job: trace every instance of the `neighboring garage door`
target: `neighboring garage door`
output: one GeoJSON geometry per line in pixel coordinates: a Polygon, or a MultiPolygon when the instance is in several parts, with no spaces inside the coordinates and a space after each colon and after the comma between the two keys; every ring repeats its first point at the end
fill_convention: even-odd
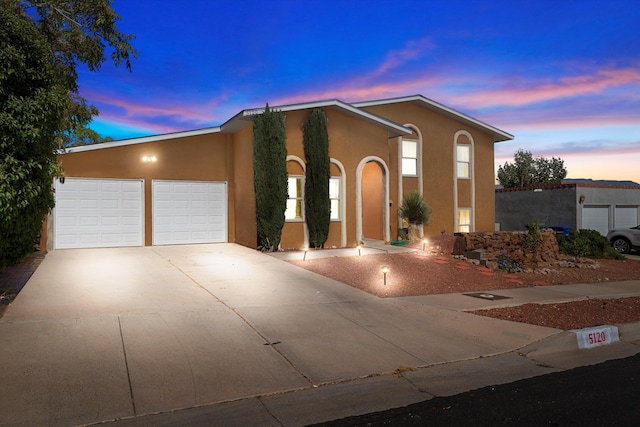
{"type": "Polygon", "coordinates": [[[164,181],[154,180],[152,184],[153,212],[153,245],[160,245],[204,243],[218,243],[227,242],[227,184],[222,182],[184,181],[164,181]]]}
{"type": "Polygon", "coordinates": [[[609,206],[584,206],[582,212],[582,229],[592,229],[597,231],[604,235],[608,234],[609,224],[609,206]]]}
{"type": "Polygon", "coordinates": [[[65,178],[64,184],[57,180],[55,187],[56,204],[54,214],[54,247],[58,249],[131,246],[142,246],[144,242],[144,211],[143,180],[93,179],[65,178]]]}
{"type": "Polygon", "coordinates": [[[640,223],[638,206],[615,206],[614,225],[615,228],[629,228],[637,226],[640,223]]]}

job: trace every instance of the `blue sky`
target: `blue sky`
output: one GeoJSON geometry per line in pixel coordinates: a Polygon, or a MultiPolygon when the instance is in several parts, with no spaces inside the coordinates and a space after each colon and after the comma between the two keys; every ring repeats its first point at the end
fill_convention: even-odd
{"type": "Polygon", "coordinates": [[[496,167],[511,159],[518,147],[545,157],[562,157],[571,178],[640,180],[640,9],[635,1],[545,1],[489,1],[273,0],[253,1],[191,0],[184,2],[114,0],[114,7],[121,16],[120,31],[137,34],[134,44],[141,53],[131,72],[106,63],[97,74],[80,69],[80,93],[101,111],[91,126],[102,134],[121,139],[221,125],[241,109],[336,98],[348,102],[421,94],[515,135],[515,141],[496,144],[496,167]]]}

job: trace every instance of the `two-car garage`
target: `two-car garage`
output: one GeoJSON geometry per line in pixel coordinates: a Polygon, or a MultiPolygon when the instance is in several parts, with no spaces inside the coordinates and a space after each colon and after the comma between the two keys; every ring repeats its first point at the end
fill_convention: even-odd
{"type": "MultiPolygon", "coordinates": [[[[144,180],[132,179],[66,178],[64,182],[58,181],[55,185],[56,206],[53,215],[54,247],[58,249],[129,246],[141,246],[145,244],[145,201],[144,180]]],[[[151,213],[152,245],[159,245],[227,242],[227,186],[225,182],[165,180],[153,180],[151,184],[151,213]]]]}

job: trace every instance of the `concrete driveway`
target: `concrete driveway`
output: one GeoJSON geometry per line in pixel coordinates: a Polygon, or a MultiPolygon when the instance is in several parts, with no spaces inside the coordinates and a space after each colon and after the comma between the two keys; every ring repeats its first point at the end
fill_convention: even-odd
{"type": "MultiPolygon", "coordinates": [[[[0,321],[0,425],[67,425],[114,421],[127,425],[171,424],[301,425],[405,405],[438,395],[453,394],[490,383],[495,384],[563,369],[537,363],[513,351],[528,346],[539,353],[545,338],[560,348],[570,339],[558,330],[479,317],[446,307],[446,299],[413,298],[380,299],[269,256],[232,244],[52,251],[47,257],[0,321]]],[[[620,356],[637,353],[639,346],[621,342],[614,350],[620,356]]],[[[555,299],[576,298],[576,293],[557,291],[555,299]]],[[[598,358],[611,358],[610,353],[596,353],[598,358]]],[[[489,304],[478,299],[476,306],[489,304]]]]}

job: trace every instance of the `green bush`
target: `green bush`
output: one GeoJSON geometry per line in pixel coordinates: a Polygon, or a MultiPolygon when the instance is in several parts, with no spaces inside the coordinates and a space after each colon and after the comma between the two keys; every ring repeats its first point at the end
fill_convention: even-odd
{"type": "Polygon", "coordinates": [[[574,256],[610,259],[624,259],[626,258],[614,250],[611,246],[607,238],[595,230],[585,229],[580,230],[572,230],[568,236],[561,235],[557,235],[558,245],[561,253],[574,256]]]}
{"type": "Polygon", "coordinates": [[[537,219],[532,221],[526,225],[527,229],[527,234],[524,235],[523,240],[523,246],[533,252],[537,251],[541,247],[542,243],[542,233],[540,227],[540,221],[537,219]]]}
{"type": "Polygon", "coordinates": [[[522,267],[520,263],[515,260],[505,253],[500,253],[496,259],[497,265],[499,269],[511,273],[515,273],[521,271],[522,267]]]}
{"type": "Polygon", "coordinates": [[[402,202],[399,208],[399,213],[400,217],[407,220],[410,224],[421,225],[427,225],[431,223],[432,208],[423,200],[423,196],[417,191],[412,191],[404,195],[402,202]]]}

